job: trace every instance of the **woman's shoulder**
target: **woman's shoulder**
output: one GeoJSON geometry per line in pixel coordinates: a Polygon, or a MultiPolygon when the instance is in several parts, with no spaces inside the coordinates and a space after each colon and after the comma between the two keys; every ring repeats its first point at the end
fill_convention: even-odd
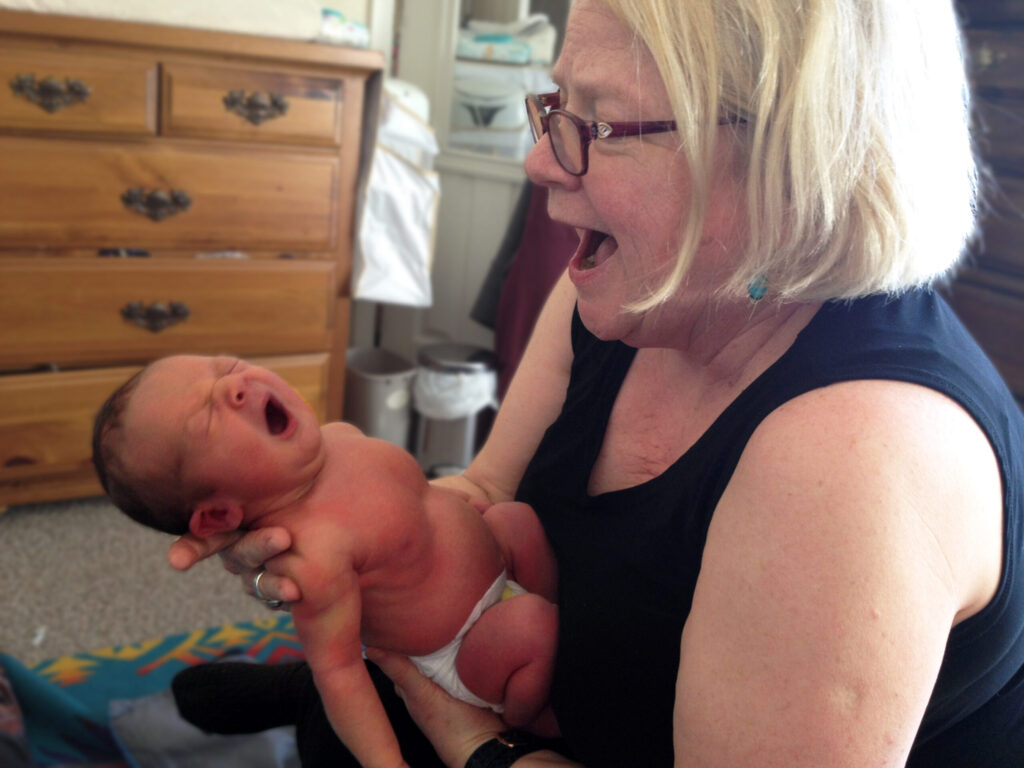
{"type": "Polygon", "coordinates": [[[989,437],[960,403],[927,386],[895,380],[857,380],[837,383],[805,393],[781,405],[758,426],[744,452],[733,480],[742,485],[760,476],[779,494],[795,494],[820,500],[808,513],[823,515],[842,514],[850,518],[847,524],[863,534],[868,549],[874,532],[884,530],[895,536],[906,535],[905,544],[932,560],[936,573],[950,581],[959,598],[958,620],[972,614],[986,604],[998,586],[1002,531],[1002,487],[999,467],[989,437]]]}
{"type": "Polygon", "coordinates": [[[990,464],[995,469],[994,455],[987,436],[965,407],[948,395],[922,384],[893,379],[862,379],[837,382],[805,392],[783,403],[765,418],[755,430],[745,452],[746,460],[797,461],[836,471],[875,468],[880,482],[893,475],[905,475],[918,481],[944,473],[973,479],[990,464]]]}

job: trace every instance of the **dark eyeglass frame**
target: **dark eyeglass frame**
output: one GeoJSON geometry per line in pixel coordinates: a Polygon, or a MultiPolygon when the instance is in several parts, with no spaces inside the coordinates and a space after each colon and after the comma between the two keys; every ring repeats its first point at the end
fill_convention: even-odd
{"type": "MultiPolygon", "coordinates": [[[[542,136],[550,133],[550,119],[552,115],[561,115],[568,119],[577,129],[580,141],[581,171],[572,171],[559,154],[556,145],[552,142],[553,153],[560,166],[569,174],[580,177],[587,173],[589,166],[589,145],[595,141],[608,138],[632,137],[641,135],[676,131],[677,125],[675,120],[627,122],[586,121],[571,112],[558,108],[560,101],[560,92],[531,94],[526,97],[528,120],[535,143],[539,141],[542,136]],[[537,128],[538,120],[540,127],[539,135],[537,128]],[[536,113],[537,121],[532,118],[536,113]]],[[[735,121],[728,119],[719,119],[719,125],[727,124],[735,121]]]]}

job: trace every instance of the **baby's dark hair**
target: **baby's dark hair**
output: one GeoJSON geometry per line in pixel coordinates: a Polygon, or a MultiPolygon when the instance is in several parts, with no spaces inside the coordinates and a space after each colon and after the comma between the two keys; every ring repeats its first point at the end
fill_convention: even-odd
{"type": "Polygon", "coordinates": [[[131,397],[147,369],[143,369],[132,376],[108,397],[95,416],[92,438],[92,460],[101,485],[115,506],[135,521],[154,529],[180,536],[188,531],[190,506],[183,494],[181,483],[166,483],[164,488],[147,488],[145,479],[131,477],[121,458],[122,451],[130,447],[122,445],[123,416],[131,397]]]}

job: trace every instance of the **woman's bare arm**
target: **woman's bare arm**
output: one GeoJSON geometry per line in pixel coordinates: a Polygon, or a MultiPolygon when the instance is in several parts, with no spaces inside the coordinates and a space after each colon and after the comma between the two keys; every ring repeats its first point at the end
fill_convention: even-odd
{"type": "Polygon", "coordinates": [[[522,476],[545,431],[558,415],[564,400],[572,361],[570,330],[576,294],[567,274],[563,274],[556,283],[539,316],[529,343],[500,408],[489,436],[484,446],[463,474],[433,481],[438,484],[462,489],[475,498],[484,498],[490,503],[511,500],[522,476]]]}
{"type": "Polygon", "coordinates": [[[711,522],[698,585],[682,639],[675,714],[676,766],[711,768],[741,765],[854,768],[904,765],[935,683],[950,629],[957,620],[986,604],[998,585],[1001,544],[1001,497],[999,477],[992,452],[976,424],[956,405],[930,390],[893,382],[851,382],[812,392],[785,405],[766,419],[752,438],[711,522]]]}

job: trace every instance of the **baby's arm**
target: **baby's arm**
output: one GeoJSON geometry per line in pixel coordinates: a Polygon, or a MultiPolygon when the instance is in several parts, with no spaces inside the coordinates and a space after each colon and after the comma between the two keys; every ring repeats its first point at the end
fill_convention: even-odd
{"type": "Polygon", "coordinates": [[[299,584],[303,598],[292,606],[292,614],[298,635],[332,726],[342,741],[364,768],[397,768],[405,766],[398,743],[363,660],[360,633],[361,603],[357,572],[350,567],[314,570],[307,559],[296,556],[286,556],[295,559],[295,565],[282,563],[289,576],[299,584]]]}

